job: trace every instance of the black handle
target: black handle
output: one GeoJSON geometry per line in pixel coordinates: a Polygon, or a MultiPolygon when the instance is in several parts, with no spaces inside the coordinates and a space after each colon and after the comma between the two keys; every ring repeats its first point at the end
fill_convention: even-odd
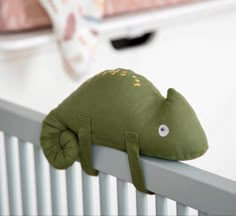
{"type": "Polygon", "coordinates": [[[111,43],[114,49],[119,50],[127,49],[129,48],[141,46],[146,44],[151,41],[155,34],[155,32],[149,32],[145,33],[140,36],[131,38],[132,37],[118,38],[120,39],[111,40],[111,43]]]}

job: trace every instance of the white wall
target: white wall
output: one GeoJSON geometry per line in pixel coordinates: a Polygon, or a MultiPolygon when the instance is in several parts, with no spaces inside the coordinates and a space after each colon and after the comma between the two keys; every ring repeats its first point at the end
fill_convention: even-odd
{"type": "MultiPolygon", "coordinates": [[[[235,77],[236,67],[236,13],[231,13],[213,16],[198,21],[160,30],[159,35],[150,43],[144,47],[122,51],[114,51],[107,39],[108,38],[102,38],[91,66],[89,76],[104,69],[116,67],[124,67],[129,68],[148,77],[165,96],[168,87],[174,87],[185,96],[195,109],[200,119],[208,137],[210,148],[206,155],[198,159],[187,162],[201,168],[235,180],[236,176],[234,169],[236,150],[235,124],[236,120],[236,81],[235,77]]],[[[55,44],[48,44],[39,49],[19,54],[4,54],[0,61],[0,97],[7,99],[39,111],[46,113],[60,102],[79,86],[82,81],[74,81],[64,72],[58,51],[55,44]]]]}

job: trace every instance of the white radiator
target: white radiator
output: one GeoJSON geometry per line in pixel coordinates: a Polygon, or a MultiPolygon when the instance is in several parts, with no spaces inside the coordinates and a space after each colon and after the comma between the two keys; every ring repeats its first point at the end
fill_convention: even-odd
{"type": "Polygon", "coordinates": [[[128,161],[126,153],[121,151],[99,146],[93,145],[93,164],[94,168],[100,171],[99,177],[91,177],[84,173],[77,162],[70,168],[65,171],[59,171],[51,167],[45,159],[40,148],[39,139],[42,119],[46,116],[42,114],[8,102],[0,100],[0,182],[0,215],[113,215],[133,215],[133,213],[140,215],[150,215],[149,206],[149,197],[155,197],[156,215],[168,215],[168,199],[173,199],[176,203],[176,215],[188,215],[188,207],[196,209],[199,215],[236,215],[236,182],[224,178],[188,165],[178,162],[163,160],[155,158],[141,157],[141,161],[144,173],[147,189],[155,193],[155,195],[147,195],[137,191],[135,200],[130,199],[129,189],[131,180],[128,161]],[[115,177],[116,190],[111,185],[111,176],[115,177]],[[136,206],[136,210],[130,209],[136,206]],[[98,183],[93,185],[94,180],[98,183]]]}

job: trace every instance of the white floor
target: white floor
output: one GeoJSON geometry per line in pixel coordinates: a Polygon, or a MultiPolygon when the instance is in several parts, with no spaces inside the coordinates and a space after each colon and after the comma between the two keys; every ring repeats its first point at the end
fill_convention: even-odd
{"type": "MultiPolygon", "coordinates": [[[[122,67],[129,68],[148,77],[165,96],[168,87],[174,87],[185,96],[195,109],[204,128],[208,137],[210,149],[205,156],[187,163],[231,179],[236,181],[236,174],[234,167],[236,160],[236,138],[235,134],[236,112],[236,15],[234,11],[223,15],[213,16],[190,23],[180,24],[171,28],[161,29],[152,42],[144,47],[122,51],[115,51],[111,46],[107,38],[102,38],[91,66],[90,71],[87,76],[108,68],[122,67]]],[[[55,44],[47,44],[39,49],[22,53],[4,54],[5,57],[0,59],[0,97],[45,113],[54,107],[70,94],[73,90],[77,88],[86,77],[78,81],[74,81],[64,72],[60,58],[55,44]]]]}

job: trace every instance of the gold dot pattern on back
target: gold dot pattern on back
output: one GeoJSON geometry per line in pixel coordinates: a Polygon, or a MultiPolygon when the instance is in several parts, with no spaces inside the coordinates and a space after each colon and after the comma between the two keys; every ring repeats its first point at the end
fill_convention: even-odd
{"type": "Polygon", "coordinates": [[[107,70],[97,74],[98,75],[94,75],[97,76],[102,75],[102,76],[106,75],[110,75],[113,76],[118,75],[122,77],[131,77],[134,82],[133,81],[133,86],[136,87],[140,87],[141,85],[141,81],[139,80],[137,75],[132,75],[130,74],[132,76],[128,76],[129,74],[129,72],[130,71],[126,70],[120,68],[118,68],[114,70],[107,70]]]}

